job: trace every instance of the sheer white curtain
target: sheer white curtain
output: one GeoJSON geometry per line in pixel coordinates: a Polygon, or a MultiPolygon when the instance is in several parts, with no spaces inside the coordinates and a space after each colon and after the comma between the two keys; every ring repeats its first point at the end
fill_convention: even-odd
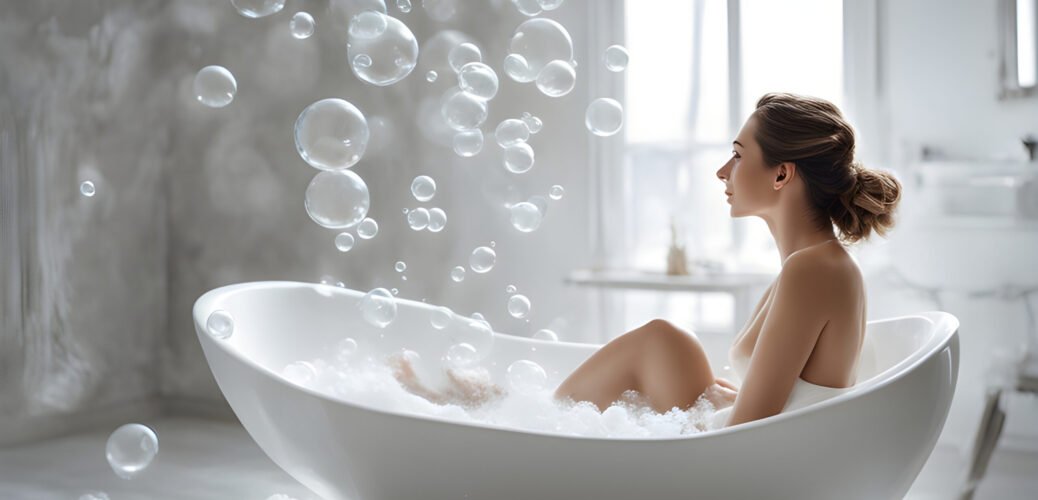
{"type": "MultiPolygon", "coordinates": [[[[623,8],[624,39],[631,58],[625,74],[625,146],[620,160],[613,163],[613,198],[604,197],[600,224],[614,225],[605,244],[612,266],[663,272],[671,237],[670,226],[673,221],[690,260],[715,260],[731,270],[778,271],[780,262],[766,223],[755,217],[732,219],[723,193],[724,185],[714,174],[731,155],[731,143],[761,95],[775,90],[820,96],[843,106],[843,2],[834,0],[669,0],[649,2],[626,1],[623,8]]],[[[655,315],[707,329],[730,329],[731,299],[724,295],[693,295],[624,291],[620,300],[623,328],[634,327],[655,315]]]]}

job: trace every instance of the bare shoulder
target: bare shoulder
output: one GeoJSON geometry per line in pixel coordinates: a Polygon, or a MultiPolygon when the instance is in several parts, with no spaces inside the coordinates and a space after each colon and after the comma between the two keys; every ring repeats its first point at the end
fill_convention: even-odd
{"type": "Polygon", "coordinates": [[[861,269],[852,255],[841,245],[824,245],[820,247],[810,248],[795,252],[788,257],[783,266],[779,276],[802,286],[809,286],[823,294],[846,297],[848,294],[856,296],[858,291],[862,289],[863,279],[861,269]]]}

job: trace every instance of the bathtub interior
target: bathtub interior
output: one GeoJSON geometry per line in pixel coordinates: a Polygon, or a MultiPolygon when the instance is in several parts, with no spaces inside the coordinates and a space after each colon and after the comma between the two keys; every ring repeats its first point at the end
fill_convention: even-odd
{"type": "MultiPolygon", "coordinates": [[[[397,318],[383,329],[365,322],[358,307],[365,293],[328,285],[286,282],[241,283],[217,289],[204,295],[195,303],[194,318],[201,332],[210,313],[220,309],[228,311],[234,319],[234,335],[219,341],[201,334],[201,342],[215,342],[245,363],[279,377],[284,366],[294,361],[328,358],[335,345],[344,338],[352,337],[375,358],[406,348],[420,353],[419,374],[434,381],[440,376],[439,359],[452,343],[445,333],[454,328],[465,328],[473,320],[457,314],[443,331],[434,329],[429,321],[436,306],[412,300],[397,299],[397,318]]],[[[857,383],[851,393],[863,390],[892,376],[925,355],[936,339],[934,323],[930,318],[920,315],[869,321],[860,362],[857,383]]],[[[600,346],[593,344],[547,341],[496,333],[493,349],[482,363],[496,380],[505,380],[507,367],[516,360],[529,359],[541,365],[548,374],[547,386],[554,387],[600,346]]]]}

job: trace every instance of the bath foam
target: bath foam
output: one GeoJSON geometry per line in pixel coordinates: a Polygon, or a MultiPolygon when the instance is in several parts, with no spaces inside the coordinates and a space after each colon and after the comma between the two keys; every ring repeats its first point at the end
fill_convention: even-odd
{"type": "Polygon", "coordinates": [[[674,408],[662,414],[652,409],[636,391],[627,391],[620,400],[601,413],[591,402],[556,401],[553,388],[525,394],[509,390],[505,381],[494,380],[507,392],[504,396],[474,408],[467,408],[454,404],[437,404],[408,391],[394,378],[392,369],[384,362],[368,356],[357,356],[357,360],[351,363],[332,362],[319,358],[308,361],[315,368],[316,376],[308,380],[281,376],[291,383],[303,386],[333,398],[381,410],[444,418],[461,423],[479,423],[496,425],[517,430],[542,432],[561,435],[606,438],[663,438],[696,434],[714,429],[711,420],[716,411],[713,405],[702,395],[687,411],[674,408]]]}

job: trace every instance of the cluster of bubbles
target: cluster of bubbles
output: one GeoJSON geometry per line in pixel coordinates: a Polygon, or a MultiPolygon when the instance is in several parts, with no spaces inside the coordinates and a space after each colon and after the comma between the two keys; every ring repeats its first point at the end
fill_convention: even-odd
{"type": "Polygon", "coordinates": [[[569,93],[575,87],[576,73],[572,40],[566,28],[552,19],[535,18],[523,22],[516,28],[510,41],[509,52],[503,63],[504,72],[513,80],[520,83],[534,82],[542,93],[550,97],[561,97],[569,93]]]}
{"type": "MultiPolygon", "coordinates": [[[[443,230],[447,221],[447,216],[444,210],[437,207],[429,209],[420,207],[413,210],[404,209],[409,227],[413,230],[419,231],[424,229],[435,233],[443,230]]],[[[436,183],[430,176],[420,175],[413,179],[411,186],[411,193],[418,202],[429,202],[436,194],[436,183]]]]}

